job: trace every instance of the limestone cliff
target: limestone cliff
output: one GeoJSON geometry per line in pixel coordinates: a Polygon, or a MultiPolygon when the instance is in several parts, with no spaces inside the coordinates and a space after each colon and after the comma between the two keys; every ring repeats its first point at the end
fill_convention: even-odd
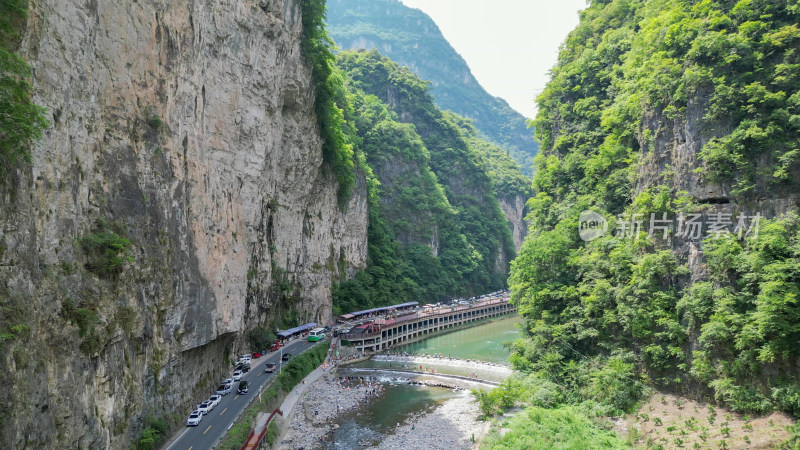
{"type": "Polygon", "coordinates": [[[519,194],[512,197],[498,196],[498,201],[503,212],[509,224],[514,244],[515,251],[519,252],[523,241],[528,232],[528,224],[525,219],[526,211],[526,203],[529,197],[519,194]]]}
{"type": "Polygon", "coordinates": [[[99,2],[39,0],[31,5],[20,51],[34,69],[35,101],[49,109],[51,126],[33,150],[33,163],[15,172],[0,189],[0,297],[6,312],[20,317],[29,328],[25,337],[4,343],[0,372],[3,386],[2,448],[128,448],[148,414],[178,420],[224,374],[228,357],[243,349],[242,332],[264,323],[273,324],[278,316],[326,322],[330,319],[332,282],[365,266],[367,206],[363,176],[359,178],[347,205],[337,203],[337,182],[323,162],[310,69],[301,51],[302,31],[300,0],[135,1],[99,2]],[[108,227],[131,240],[130,260],[118,276],[103,278],[86,269],[81,238],[108,227]]]}

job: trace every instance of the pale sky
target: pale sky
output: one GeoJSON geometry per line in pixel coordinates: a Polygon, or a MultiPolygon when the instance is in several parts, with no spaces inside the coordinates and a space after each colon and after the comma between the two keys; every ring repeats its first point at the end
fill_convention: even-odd
{"type": "Polygon", "coordinates": [[[579,21],[578,11],[586,7],[586,0],[400,0],[407,6],[421,10],[430,16],[440,28],[444,36],[465,60],[480,83],[490,94],[505,99],[510,106],[529,118],[535,117],[535,98],[544,88],[549,78],[548,72],[556,63],[559,47],[570,31],[576,27],[579,21]]]}

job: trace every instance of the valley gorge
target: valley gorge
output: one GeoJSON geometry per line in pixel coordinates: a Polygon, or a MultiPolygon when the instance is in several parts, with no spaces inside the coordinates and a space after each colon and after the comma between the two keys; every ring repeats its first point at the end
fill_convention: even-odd
{"type": "MultiPolygon", "coordinates": [[[[465,119],[447,116],[447,128],[461,149],[452,166],[434,164],[436,142],[425,141],[388,106],[371,105],[388,116],[372,123],[355,114],[364,93],[336,86],[341,70],[334,67],[324,32],[324,0],[277,0],[65,2],[45,1],[17,2],[28,8],[9,13],[14,31],[3,45],[30,65],[31,103],[41,106],[46,125],[18,162],[0,151],[0,326],[2,401],[0,445],[5,448],[130,448],[154,422],[163,423],[170,434],[229,371],[235,355],[254,351],[251,335],[312,322],[327,324],[340,312],[407,299],[427,301],[504,288],[509,264],[521,242],[527,180],[504,151],[488,150],[465,119]],[[369,139],[388,130],[402,130],[397,149],[369,139]],[[392,157],[374,159],[376,150],[392,157]],[[522,181],[523,188],[501,188],[522,181]]],[[[424,88],[415,100],[440,117],[424,88]]]]}

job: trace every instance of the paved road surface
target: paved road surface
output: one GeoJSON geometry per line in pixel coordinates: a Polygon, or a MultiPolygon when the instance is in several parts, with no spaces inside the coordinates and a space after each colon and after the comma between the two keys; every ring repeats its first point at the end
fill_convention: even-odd
{"type": "MultiPolygon", "coordinates": [[[[249,403],[250,397],[257,395],[260,389],[277,374],[277,367],[275,373],[264,373],[265,362],[272,362],[280,365],[281,350],[252,361],[250,371],[242,378],[248,381],[249,393],[242,395],[237,395],[238,382],[233,382],[233,389],[231,393],[223,397],[219,404],[205,416],[197,427],[188,427],[169,443],[164,449],[169,450],[207,450],[212,448],[249,403]]],[[[292,342],[282,350],[288,352],[295,356],[317,343],[300,340],[292,342]]],[[[186,418],[191,411],[186,411],[186,418]]],[[[215,393],[210,391],[209,396],[215,393]]],[[[216,389],[217,383],[212,389],[216,389]]]]}

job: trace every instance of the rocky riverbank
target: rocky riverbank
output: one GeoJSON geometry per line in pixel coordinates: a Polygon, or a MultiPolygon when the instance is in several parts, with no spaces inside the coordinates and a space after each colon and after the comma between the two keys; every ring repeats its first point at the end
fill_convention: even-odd
{"type": "Polygon", "coordinates": [[[477,403],[467,391],[458,397],[445,402],[430,413],[417,415],[407,420],[380,444],[374,448],[381,450],[414,449],[420,448],[449,450],[454,449],[468,449],[479,448],[477,443],[485,435],[489,428],[489,423],[478,420],[480,413],[477,403]]]}
{"type": "Polygon", "coordinates": [[[346,378],[339,378],[334,371],[316,382],[308,388],[290,418],[291,424],[279,447],[281,449],[307,449],[322,448],[325,437],[337,427],[333,422],[339,414],[349,411],[379,397],[384,388],[379,384],[369,381],[369,377],[363,378],[354,377],[346,378]]]}
{"type": "MultiPolygon", "coordinates": [[[[407,382],[420,385],[441,387],[462,391],[461,395],[446,401],[429,412],[417,414],[406,419],[377,445],[370,448],[387,449],[429,448],[434,449],[458,449],[477,448],[473,441],[478,441],[488,430],[488,423],[477,421],[481,413],[463,381],[411,375],[407,382]]],[[[309,386],[290,418],[290,425],[279,447],[283,449],[317,449],[325,447],[325,442],[338,427],[336,420],[339,415],[364,406],[379,399],[384,392],[384,387],[371,376],[353,376],[351,371],[333,372],[309,386]],[[351,375],[344,378],[338,375],[351,375]]],[[[362,442],[363,449],[370,444],[362,442]]]]}

